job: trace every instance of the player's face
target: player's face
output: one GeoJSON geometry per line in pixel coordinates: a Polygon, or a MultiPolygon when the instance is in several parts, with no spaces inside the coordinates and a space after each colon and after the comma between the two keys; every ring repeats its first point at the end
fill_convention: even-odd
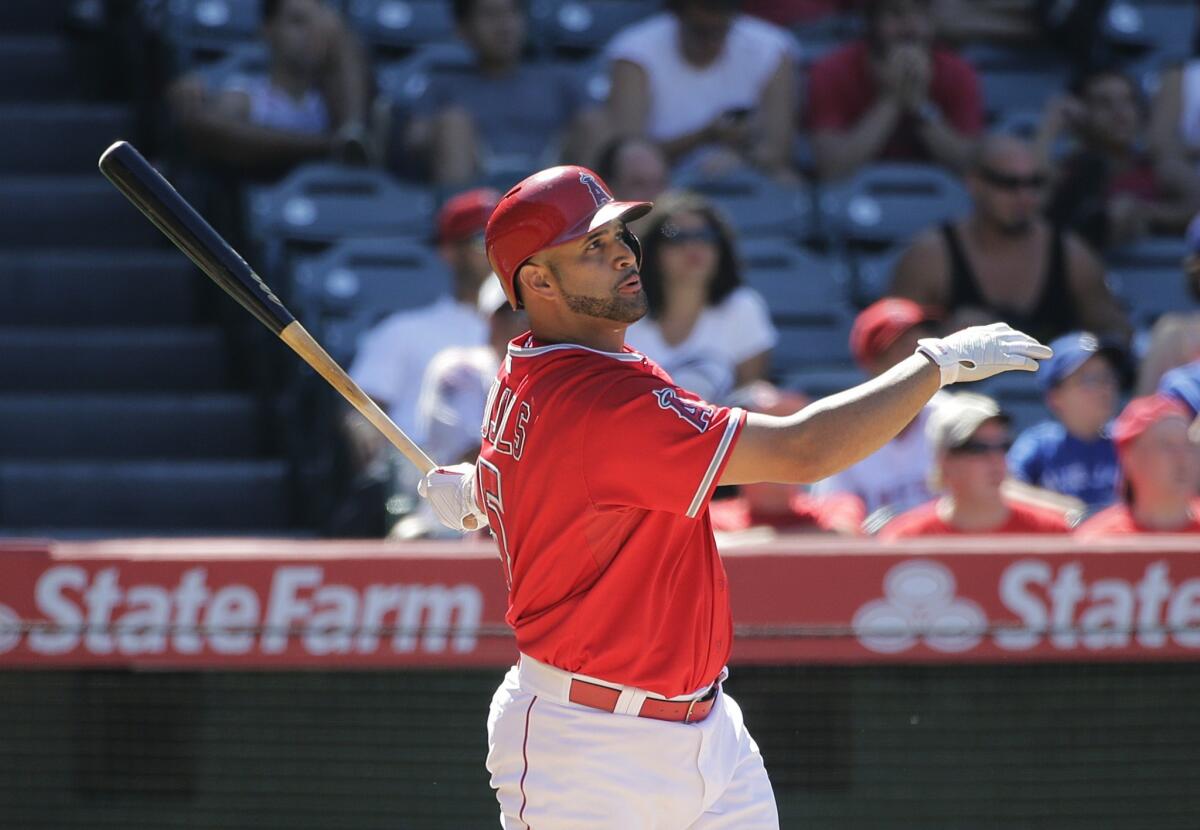
{"type": "Polygon", "coordinates": [[[942,474],[946,491],[957,498],[977,502],[1000,498],[1000,488],[1007,474],[1006,453],[1011,443],[1010,431],[1003,422],[994,419],[981,424],[966,444],[945,454],[942,464],[942,474]]]}
{"type": "Polygon", "coordinates": [[[707,287],[716,276],[719,260],[718,234],[706,217],[699,213],[681,213],[663,224],[658,242],[658,262],[663,278],[665,301],[670,304],[672,294],[707,287]]]}
{"type": "Polygon", "coordinates": [[[548,251],[546,261],[558,285],[559,293],[567,308],[579,315],[622,323],[632,323],[642,318],[648,310],[648,302],[637,268],[636,258],[626,239],[624,222],[614,220],[589,234],[548,251]]]}

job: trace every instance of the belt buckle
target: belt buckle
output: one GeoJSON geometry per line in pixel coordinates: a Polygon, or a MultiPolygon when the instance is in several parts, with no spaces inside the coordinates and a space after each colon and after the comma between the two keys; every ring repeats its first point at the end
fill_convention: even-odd
{"type": "Polygon", "coordinates": [[[699,699],[694,699],[690,702],[685,714],[684,723],[690,723],[692,718],[693,710],[695,706],[699,699]]]}

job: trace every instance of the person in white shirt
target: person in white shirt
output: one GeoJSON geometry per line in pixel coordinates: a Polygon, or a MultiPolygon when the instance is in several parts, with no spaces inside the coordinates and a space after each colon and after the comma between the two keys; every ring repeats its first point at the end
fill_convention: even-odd
{"type": "MultiPolygon", "coordinates": [[[[910,424],[891,441],[856,464],[813,485],[812,494],[820,498],[839,493],[850,493],[863,499],[868,516],[884,507],[898,513],[932,499],[928,478],[934,458],[932,449],[926,437],[925,423],[945,394],[938,392],[910,424]]],[[[889,297],[876,302],[858,314],[851,330],[850,351],[862,370],[873,377],[882,373],[913,352],[920,338],[936,336],[932,316],[911,300],[889,297]]]]}
{"type": "Polygon", "coordinates": [[[641,277],[649,303],[649,315],[628,328],[627,343],[660,364],[677,383],[713,403],[723,403],[736,388],[767,377],[771,350],[779,338],[764,300],[754,289],[742,284],[731,227],[708,201],[697,194],[677,192],[665,194],[645,220],[641,277]]]}
{"type": "MultiPolygon", "coordinates": [[[[438,216],[437,250],[452,273],[452,294],[446,294],[429,306],[392,313],[362,336],[349,375],[388,413],[389,417],[419,445],[426,439],[417,420],[417,398],[426,368],[436,354],[451,346],[475,346],[486,342],[488,325],[478,312],[477,299],[481,285],[491,273],[482,242],[487,220],[501,196],[496,190],[481,188],[463,192],[447,201],[438,216]]],[[[386,443],[382,436],[352,409],[345,420],[356,468],[362,470],[382,457],[386,443]]]]}
{"type": "Polygon", "coordinates": [[[620,32],[605,49],[610,62],[611,86],[608,105],[613,126],[618,135],[647,137],[661,144],[673,164],[701,152],[710,168],[748,162],[780,176],[789,176],[797,110],[796,43],[784,29],[737,12],[738,0],[669,0],[666,11],[620,32]]]}
{"type": "MultiPolygon", "coordinates": [[[[523,310],[513,310],[499,281],[493,276],[485,280],[478,297],[478,313],[488,324],[487,344],[472,346],[452,346],[439,352],[430,363],[423,379],[417,405],[417,428],[425,437],[423,447],[429,455],[443,464],[474,461],[479,452],[481,424],[487,400],[509,342],[528,329],[527,317],[523,310]]],[[[415,511],[399,520],[389,532],[390,538],[459,538],[460,534],[445,527],[439,522],[427,502],[423,502],[415,511]]]]}

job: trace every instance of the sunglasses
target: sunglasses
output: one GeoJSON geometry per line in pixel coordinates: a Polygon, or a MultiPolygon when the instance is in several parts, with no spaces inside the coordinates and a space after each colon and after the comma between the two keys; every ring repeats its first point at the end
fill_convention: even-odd
{"type": "Polygon", "coordinates": [[[711,243],[715,243],[719,240],[717,233],[713,228],[707,227],[691,230],[683,230],[671,224],[664,224],[661,229],[661,235],[665,243],[674,244],[683,244],[688,242],[697,241],[711,243]]]}
{"type": "Polygon", "coordinates": [[[1012,191],[1021,189],[1042,190],[1046,185],[1048,180],[1046,175],[1040,173],[1025,177],[1008,174],[993,170],[982,166],[978,171],[981,178],[990,185],[997,188],[1012,191]]]}
{"type": "Polygon", "coordinates": [[[955,454],[972,455],[982,455],[994,452],[1007,453],[1011,448],[1013,444],[1012,440],[1007,440],[999,442],[989,442],[973,440],[968,440],[962,444],[951,449],[950,452],[955,454]]]}

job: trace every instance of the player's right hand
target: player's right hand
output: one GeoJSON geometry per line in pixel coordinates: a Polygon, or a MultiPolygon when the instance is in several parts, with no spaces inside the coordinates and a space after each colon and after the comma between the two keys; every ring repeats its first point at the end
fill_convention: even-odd
{"type": "Polygon", "coordinates": [[[478,506],[475,497],[475,482],[476,468],[474,464],[464,463],[443,467],[435,467],[422,478],[417,487],[419,495],[427,500],[441,523],[447,527],[462,532],[479,529],[488,525],[488,517],[478,506]]]}
{"type": "Polygon", "coordinates": [[[926,338],[918,341],[917,353],[926,356],[940,368],[942,387],[957,382],[981,380],[1008,370],[1036,371],[1039,365],[1037,361],[1048,359],[1053,354],[1050,348],[1005,323],[996,323],[985,326],[976,326],[960,330],[944,338],[926,338]]]}

